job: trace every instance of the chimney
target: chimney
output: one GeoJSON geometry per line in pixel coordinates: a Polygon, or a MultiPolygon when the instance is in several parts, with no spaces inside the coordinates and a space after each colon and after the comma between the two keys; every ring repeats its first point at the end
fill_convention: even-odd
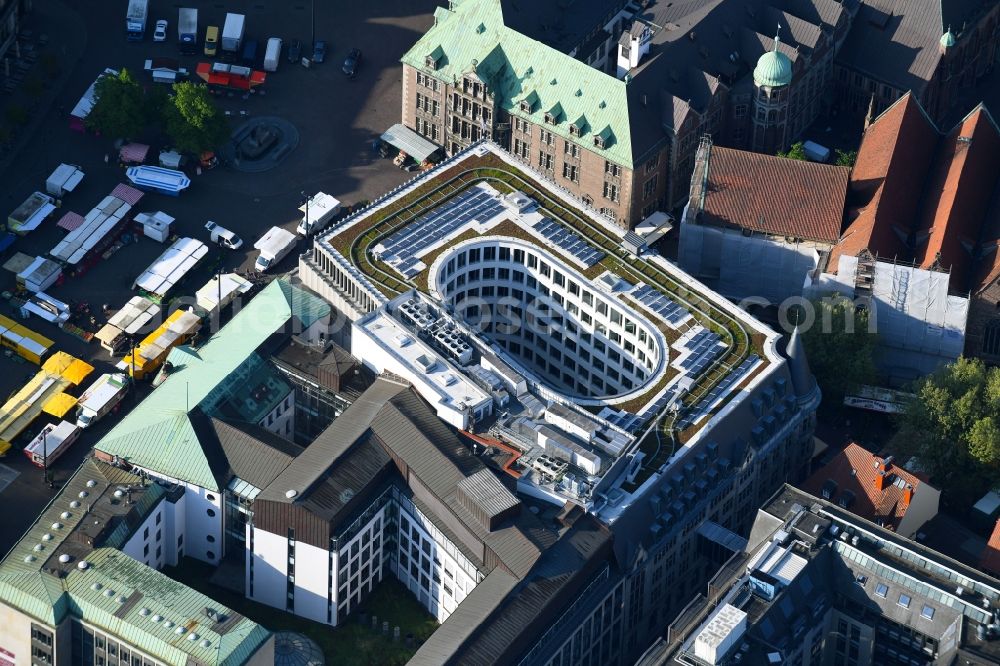
{"type": "Polygon", "coordinates": [[[908,484],[904,490],[902,501],[904,508],[908,506],[912,500],[914,492],[914,488],[912,484],[908,484]]]}
{"type": "Polygon", "coordinates": [[[876,468],[882,472],[887,472],[891,469],[893,458],[894,457],[890,455],[881,460],[876,462],[876,468]]]}
{"type": "Polygon", "coordinates": [[[876,488],[880,491],[884,490],[889,484],[889,475],[883,470],[881,468],[875,478],[876,488]]]}

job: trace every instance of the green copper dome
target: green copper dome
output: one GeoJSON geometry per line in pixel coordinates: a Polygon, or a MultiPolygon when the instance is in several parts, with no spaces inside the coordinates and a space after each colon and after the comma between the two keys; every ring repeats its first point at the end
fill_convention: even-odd
{"type": "Polygon", "coordinates": [[[942,35],[939,41],[941,46],[945,48],[949,48],[954,47],[956,43],[956,39],[949,26],[948,31],[942,35]]]}
{"type": "Polygon", "coordinates": [[[793,74],[791,61],[788,56],[778,51],[778,43],[776,39],[774,50],[764,53],[759,59],[753,73],[755,84],[759,86],[778,87],[790,84],[793,74]]]}

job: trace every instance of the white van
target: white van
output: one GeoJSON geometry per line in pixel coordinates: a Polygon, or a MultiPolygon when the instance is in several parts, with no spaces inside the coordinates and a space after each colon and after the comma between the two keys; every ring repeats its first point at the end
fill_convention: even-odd
{"type": "Polygon", "coordinates": [[[282,39],[273,37],[268,40],[265,53],[264,62],[264,70],[268,72],[275,72],[280,61],[280,57],[282,48],[282,39]]]}

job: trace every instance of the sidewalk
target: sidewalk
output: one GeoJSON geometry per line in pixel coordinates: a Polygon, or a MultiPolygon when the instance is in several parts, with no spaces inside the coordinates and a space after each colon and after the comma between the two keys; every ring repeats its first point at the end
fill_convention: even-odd
{"type": "MultiPolygon", "coordinates": [[[[14,93],[0,97],[0,108],[5,110],[12,105],[20,106],[28,111],[30,119],[27,124],[12,130],[16,134],[10,149],[0,159],[0,173],[5,173],[21,155],[22,150],[34,137],[49,112],[59,105],[63,105],[68,113],[77,100],[68,101],[64,93],[82,59],[87,43],[87,32],[83,19],[77,11],[61,0],[35,0],[33,12],[23,21],[22,29],[29,29],[36,35],[44,34],[48,36],[48,44],[39,49],[40,54],[51,53],[58,58],[60,72],[57,78],[47,82],[47,86],[40,98],[33,100],[21,89],[16,89],[14,93]]],[[[39,75],[44,79],[42,60],[40,56],[29,72],[29,76],[39,75]]],[[[5,116],[0,116],[0,123],[7,125],[5,116]]]]}

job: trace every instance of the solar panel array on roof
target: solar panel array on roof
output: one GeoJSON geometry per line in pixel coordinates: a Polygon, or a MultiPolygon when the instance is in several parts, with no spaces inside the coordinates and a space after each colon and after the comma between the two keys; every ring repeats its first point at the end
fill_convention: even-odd
{"type": "Polygon", "coordinates": [[[692,411],[682,419],[678,427],[683,429],[696,422],[710,411],[714,402],[729,392],[731,388],[738,384],[758,363],[761,359],[756,355],[751,355],[714,387],[698,404],[698,409],[692,411]]]}
{"type": "Polygon", "coordinates": [[[588,267],[592,266],[605,256],[604,252],[595,248],[580,235],[552,219],[543,217],[532,228],[567,254],[572,256],[580,261],[588,267]]]}
{"type": "Polygon", "coordinates": [[[699,330],[680,346],[690,352],[679,361],[679,366],[689,376],[693,378],[703,373],[716,357],[725,349],[725,345],[718,335],[709,330],[699,326],[699,330]]]}
{"type": "Polygon", "coordinates": [[[376,256],[386,262],[405,277],[409,278],[419,273],[417,266],[420,262],[418,256],[427,248],[450,236],[467,224],[475,220],[486,221],[503,212],[503,207],[500,201],[489,193],[479,188],[472,188],[458,194],[445,204],[437,207],[395,233],[376,247],[376,256]]]}
{"type": "Polygon", "coordinates": [[[632,296],[649,310],[660,315],[674,328],[678,326],[690,317],[690,313],[682,306],[678,304],[661,292],[648,285],[644,284],[632,293],[632,296]]]}

